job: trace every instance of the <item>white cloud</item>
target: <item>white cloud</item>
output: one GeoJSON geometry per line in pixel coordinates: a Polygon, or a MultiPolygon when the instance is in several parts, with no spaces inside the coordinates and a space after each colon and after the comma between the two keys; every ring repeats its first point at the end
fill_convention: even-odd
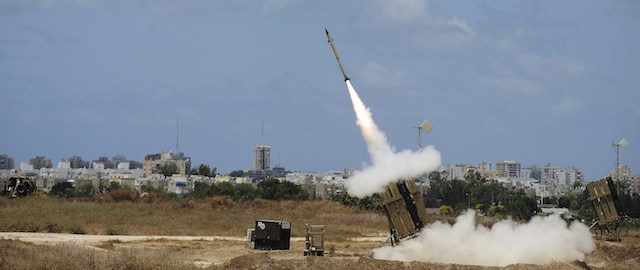
{"type": "Polygon", "coordinates": [[[454,16],[454,17],[447,22],[447,24],[455,26],[459,28],[465,33],[471,36],[475,36],[475,32],[465,21],[461,20],[454,16]]]}
{"type": "Polygon", "coordinates": [[[545,91],[545,87],[534,82],[525,79],[510,77],[504,78],[482,77],[477,80],[481,83],[490,85],[495,87],[500,90],[507,92],[511,92],[529,95],[537,94],[541,93],[545,91]]]}

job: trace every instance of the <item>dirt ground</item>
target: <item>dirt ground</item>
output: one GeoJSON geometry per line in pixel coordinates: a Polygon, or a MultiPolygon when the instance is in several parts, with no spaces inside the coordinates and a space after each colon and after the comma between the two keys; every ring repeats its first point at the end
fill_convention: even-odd
{"type": "MultiPolygon", "coordinates": [[[[86,235],[35,233],[0,233],[0,234],[0,239],[9,239],[41,245],[56,245],[62,243],[71,243],[99,250],[146,249],[167,249],[178,258],[203,268],[222,269],[267,269],[271,270],[308,268],[313,269],[476,269],[503,269],[490,267],[414,262],[402,262],[378,260],[372,258],[372,249],[385,244],[383,237],[370,237],[355,239],[348,239],[338,242],[326,241],[326,253],[324,257],[303,257],[304,238],[292,238],[290,250],[272,251],[251,250],[243,237],[189,236],[172,237],[168,236],[86,235]]],[[[546,265],[528,265],[520,264],[507,266],[506,269],[640,269],[640,237],[623,237],[622,242],[613,242],[597,240],[597,249],[586,258],[585,262],[557,263],[546,265]]]]}

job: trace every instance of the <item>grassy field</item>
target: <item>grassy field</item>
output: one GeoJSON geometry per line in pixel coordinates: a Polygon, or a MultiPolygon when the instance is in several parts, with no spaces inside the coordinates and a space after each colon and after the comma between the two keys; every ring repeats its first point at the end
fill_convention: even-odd
{"type": "MultiPolygon", "coordinates": [[[[496,269],[490,267],[421,263],[407,263],[377,260],[370,258],[371,249],[382,244],[378,242],[362,242],[349,240],[345,238],[388,234],[388,224],[384,214],[345,207],[329,202],[264,201],[234,202],[228,198],[216,197],[204,199],[119,200],[112,197],[87,200],[70,200],[38,196],[16,199],[0,198],[0,231],[25,232],[48,232],[85,234],[195,236],[224,236],[245,237],[246,229],[254,226],[255,219],[271,219],[292,221],[292,237],[304,237],[304,223],[326,224],[326,236],[331,247],[335,249],[336,257],[306,258],[302,256],[304,241],[292,242],[291,250],[266,252],[246,249],[245,243],[237,241],[178,241],[164,240],[127,242],[123,240],[112,240],[90,245],[79,243],[73,239],[65,243],[34,244],[24,241],[0,239],[0,270],[7,269],[197,269],[202,266],[211,269],[297,269],[304,268],[341,269],[357,267],[361,269],[496,269]],[[196,262],[219,263],[201,265],[196,262]]],[[[631,228],[621,229],[622,242],[597,241],[598,249],[587,258],[587,262],[596,268],[637,269],[640,264],[638,239],[640,235],[636,227],[631,228]]],[[[539,266],[517,265],[511,269],[577,269],[575,263],[559,263],[539,266]]],[[[430,215],[430,222],[437,220],[453,223],[454,217],[430,215]]],[[[482,218],[478,222],[488,226],[497,221],[493,218],[482,218]]]]}
{"type": "Polygon", "coordinates": [[[124,201],[120,202],[78,201],[41,196],[16,199],[0,198],[0,231],[13,232],[44,232],[85,234],[140,235],[236,236],[241,237],[246,235],[247,228],[253,227],[256,219],[265,219],[286,220],[292,222],[292,237],[304,236],[304,223],[323,224],[329,228],[326,232],[327,236],[335,239],[373,235],[386,232],[388,226],[386,218],[380,213],[359,210],[342,206],[329,202],[270,201],[258,200],[251,202],[235,202],[225,197],[216,197],[200,199],[168,200],[149,203],[124,201]]]}
{"type": "Polygon", "coordinates": [[[93,249],[66,244],[54,246],[46,246],[34,245],[24,242],[8,240],[0,240],[0,269],[8,269],[17,270],[26,269],[48,269],[52,270],[85,269],[173,269],[177,270],[188,269],[198,269],[198,267],[188,263],[174,259],[174,255],[171,251],[166,249],[148,250],[127,250],[116,252],[99,252],[93,249]]]}

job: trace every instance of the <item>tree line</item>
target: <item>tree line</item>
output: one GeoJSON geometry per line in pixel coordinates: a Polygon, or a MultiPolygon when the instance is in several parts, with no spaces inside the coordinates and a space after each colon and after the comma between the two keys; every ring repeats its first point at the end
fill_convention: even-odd
{"type": "MultiPolygon", "coordinates": [[[[268,177],[258,183],[255,187],[251,184],[246,183],[236,184],[228,182],[224,182],[209,184],[197,180],[194,184],[194,190],[187,195],[188,197],[199,198],[218,196],[226,196],[236,201],[249,201],[260,198],[267,200],[309,200],[309,194],[306,189],[300,185],[287,181],[282,181],[273,177],[268,177]]],[[[50,196],[71,198],[72,197],[91,197],[99,194],[110,193],[115,191],[128,190],[133,191],[130,187],[121,185],[117,182],[111,182],[107,185],[101,183],[97,188],[90,183],[75,187],[71,182],[64,181],[54,185],[49,193],[50,196]]],[[[162,195],[176,198],[176,194],[167,193],[164,188],[156,188],[149,186],[142,186],[141,192],[152,193],[156,195],[162,195]]]]}

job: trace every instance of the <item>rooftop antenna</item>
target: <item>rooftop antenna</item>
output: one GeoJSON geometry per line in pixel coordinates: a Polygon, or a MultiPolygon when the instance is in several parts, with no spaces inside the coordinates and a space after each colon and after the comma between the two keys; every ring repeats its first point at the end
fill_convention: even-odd
{"type": "Polygon", "coordinates": [[[616,171],[615,169],[616,176],[616,180],[619,181],[620,179],[619,170],[620,166],[619,162],[620,156],[619,151],[621,146],[624,149],[628,147],[629,143],[624,137],[618,144],[612,142],[612,147],[615,147],[616,151],[616,171]]]}
{"type": "Polygon", "coordinates": [[[179,122],[176,122],[177,131],[176,136],[176,150],[177,154],[180,154],[179,147],[179,122]]]}
{"type": "MultiPolygon", "coordinates": [[[[433,129],[433,126],[429,120],[425,119],[419,126],[415,126],[412,128],[417,128],[418,130],[418,136],[417,140],[418,142],[418,146],[423,149],[421,136],[423,131],[426,135],[427,134],[433,129]]],[[[419,179],[420,190],[421,194],[424,194],[423,180],[421,176],[419,179]]],[[[427,178],[428,180],[429,176],[427,173],[427,178]]]]}
{"type": "Polygon", "coordinates": [[[423,131],[426,135],[427,134],[433,129],[433,127],[432,123],[428,120],[424,120],[419,126],[415,126],[412,128],[417,128],[418,130],[418,136],[417,140],[418,142],[418,146],[423,149],[422,142],[421,136],[423,131]]]}

